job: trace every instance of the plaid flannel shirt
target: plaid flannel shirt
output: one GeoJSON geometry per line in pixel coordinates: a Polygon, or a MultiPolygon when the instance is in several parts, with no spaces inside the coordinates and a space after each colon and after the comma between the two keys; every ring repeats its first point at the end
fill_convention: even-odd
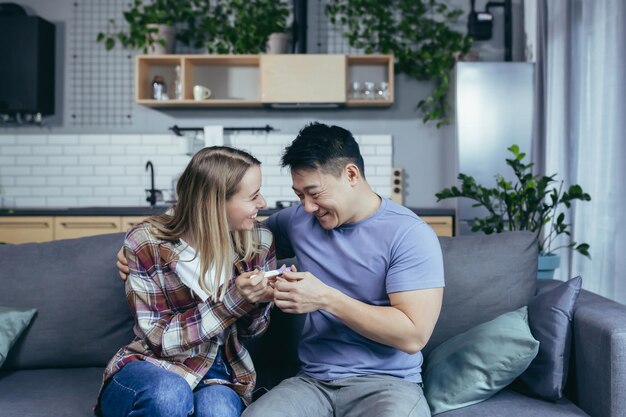
{"type": "MultiPolygon", "coordinates": [[[[233,380],[226,384],[240,395],[247,405],[250,401],[257,376],[250,356],[238,337],[253,337],[263,334],[269,323],[269,313],[272,303],[257,306],[246,301],[239,293],[234,284],[234,278],[244,270],[270,270],[276,267],[275,253],[272,234],[265,226],[258,223],[256,229],[261,251],[249,262],[238,262],[238,267],[233,266],[233,278],[229,282],[223,302],[203,301],[181,282],[176,270],[180,242],[168,242],[157,239],[150,233],[150,224],[143,223],[128,231],[124,246],[126,256],[129,262],[130,274],[126,282],[126,294],[129,307],[135,318],[134,332],[136,336],[131,343],[121,348],[110,361],[104,372],[103,385],[127,363],[137,360],[149,362],[182,376],[193,390],[211,367],[218,350],[217,336],[224,331],[224,355],[233,371],[233,380]]],[[[224,381],[212,380],[207,383],[225,383],[224,381]]]]}

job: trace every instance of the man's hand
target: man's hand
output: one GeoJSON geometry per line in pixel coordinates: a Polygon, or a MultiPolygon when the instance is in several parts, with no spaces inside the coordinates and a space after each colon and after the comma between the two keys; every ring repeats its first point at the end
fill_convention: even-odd
{"type": "Polygon", "coordinates": [[[128,266],[128,261],[124,254],[124,248],[121,248],[117,254],[117,260],[116,264],[120,278],[124,281],[126,281],[130,272],[130,270],[128,266]]]}
{"type": "Polygon", "coordinates": [[[268,279],[264,277],[263,272],[256,269],[254,271],[244,272],[235,279],[235,285],[240,294],[249,302],[254,304],[259,303],[266,303],[273,300],[274,295],[274,291],[268,284],[268,279]]]}
{"type": "Polygon", "coordinates": [[[276,282],[274,286],[274,299],[276,306],[286,313],[292,313],[297,314],[306,313],[326,308],[328,301],[328,295],[333,289],[320,281],[319,279],[309,272],[293,272],[285,271],[282,276],[276,282]]]}

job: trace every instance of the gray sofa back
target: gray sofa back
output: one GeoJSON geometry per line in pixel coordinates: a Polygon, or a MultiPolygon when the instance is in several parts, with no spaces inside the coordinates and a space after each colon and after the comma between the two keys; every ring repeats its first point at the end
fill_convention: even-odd
{"type": "Polygon", "coordinates": [[[499,234],[462,236],[453,238],[440,238],[444,261],[445,286],[442,311],[432,336],[423,352],[426,355],[435,347],[444,341],[479,324],[493,319],[502,314],[519,308],[527,304],[535,294],[538,258],[535,236],[529,232],[512,232],[499,234]]]}
{"type": "Polygon", "coordinates": [[[38,313],[25,333],[11,350],[3,369],[24,369],[105,366],[116,351],[133,339],[133,322],[126,303],[123,282],[117,278],[115,255],[123,243],[124,233],[64,240],[39,244],[0,245],[0,305],[25,308],[36,308],[38,313]]]}
{"type": "MultiPolygon", "coordinates": [[[[128,311],[122,281],[117,278],[115,255],[123,243],[124,233],[36,244],[0,246],[0,305],[38,309],[38,314],[31,325],[12,350],[5,364],[7,369],[104,366],[120,346],[131,342],[133,321],[128,311]]],[[[424,350],[425,354],[447,339],[480,323],[490,320],[503,313],[526,305],[535,292],[537,257],[534,235],[530,233],[517,232],[485,236],[441,238],[446,282],[442,312],[430,342],[424,350]]],[[[262,338],[247,342],[259,372],[258,386],[269,388],[282,379],[295,373],[298,367],[296,352],[303,316],[285,314],[274,308],[270,329],[262,338]]]]}

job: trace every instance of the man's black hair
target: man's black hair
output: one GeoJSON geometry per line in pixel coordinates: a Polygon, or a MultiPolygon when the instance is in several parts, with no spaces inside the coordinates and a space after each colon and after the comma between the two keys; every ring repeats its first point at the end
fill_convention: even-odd
{"type": "Polygon", "coordinates": [[[282,167],[288,167],[292,170],[305,169],[318,169],[326,173],[339,177],[347,164],[354,163],[359,169],[361,174],[365,179],[365,166],[357,142],[349,131],[337,126],[330,126],[317,122],[313,122],[303,128],[291,144],[285,149],[281,161],[282,167]]]}

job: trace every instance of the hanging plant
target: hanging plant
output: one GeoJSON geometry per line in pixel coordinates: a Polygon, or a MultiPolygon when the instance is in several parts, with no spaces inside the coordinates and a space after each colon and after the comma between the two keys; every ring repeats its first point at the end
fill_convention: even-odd
{"type": "Polygon", "coordinates": [[[331,0],[326,7],[326,13],[332,23],[345,29],[344,35],[351,47],[361,49],[368,53],[378,53],[393,54],[396,60],[395,70],[399,73],[403,73],[417,80],[433,81],[435,85],[431,94],[417,103],[417,107],[423,114],[423,122],[436,121],[438,127],[449,123],[450,108],[448,102],[449,82],[450,72],[454,67],[457,57],[467,53],[470,49],[472,42],[471,38],[451,28],[462,14],[464,10],[451,8],[441,0],[331,0]]]}

